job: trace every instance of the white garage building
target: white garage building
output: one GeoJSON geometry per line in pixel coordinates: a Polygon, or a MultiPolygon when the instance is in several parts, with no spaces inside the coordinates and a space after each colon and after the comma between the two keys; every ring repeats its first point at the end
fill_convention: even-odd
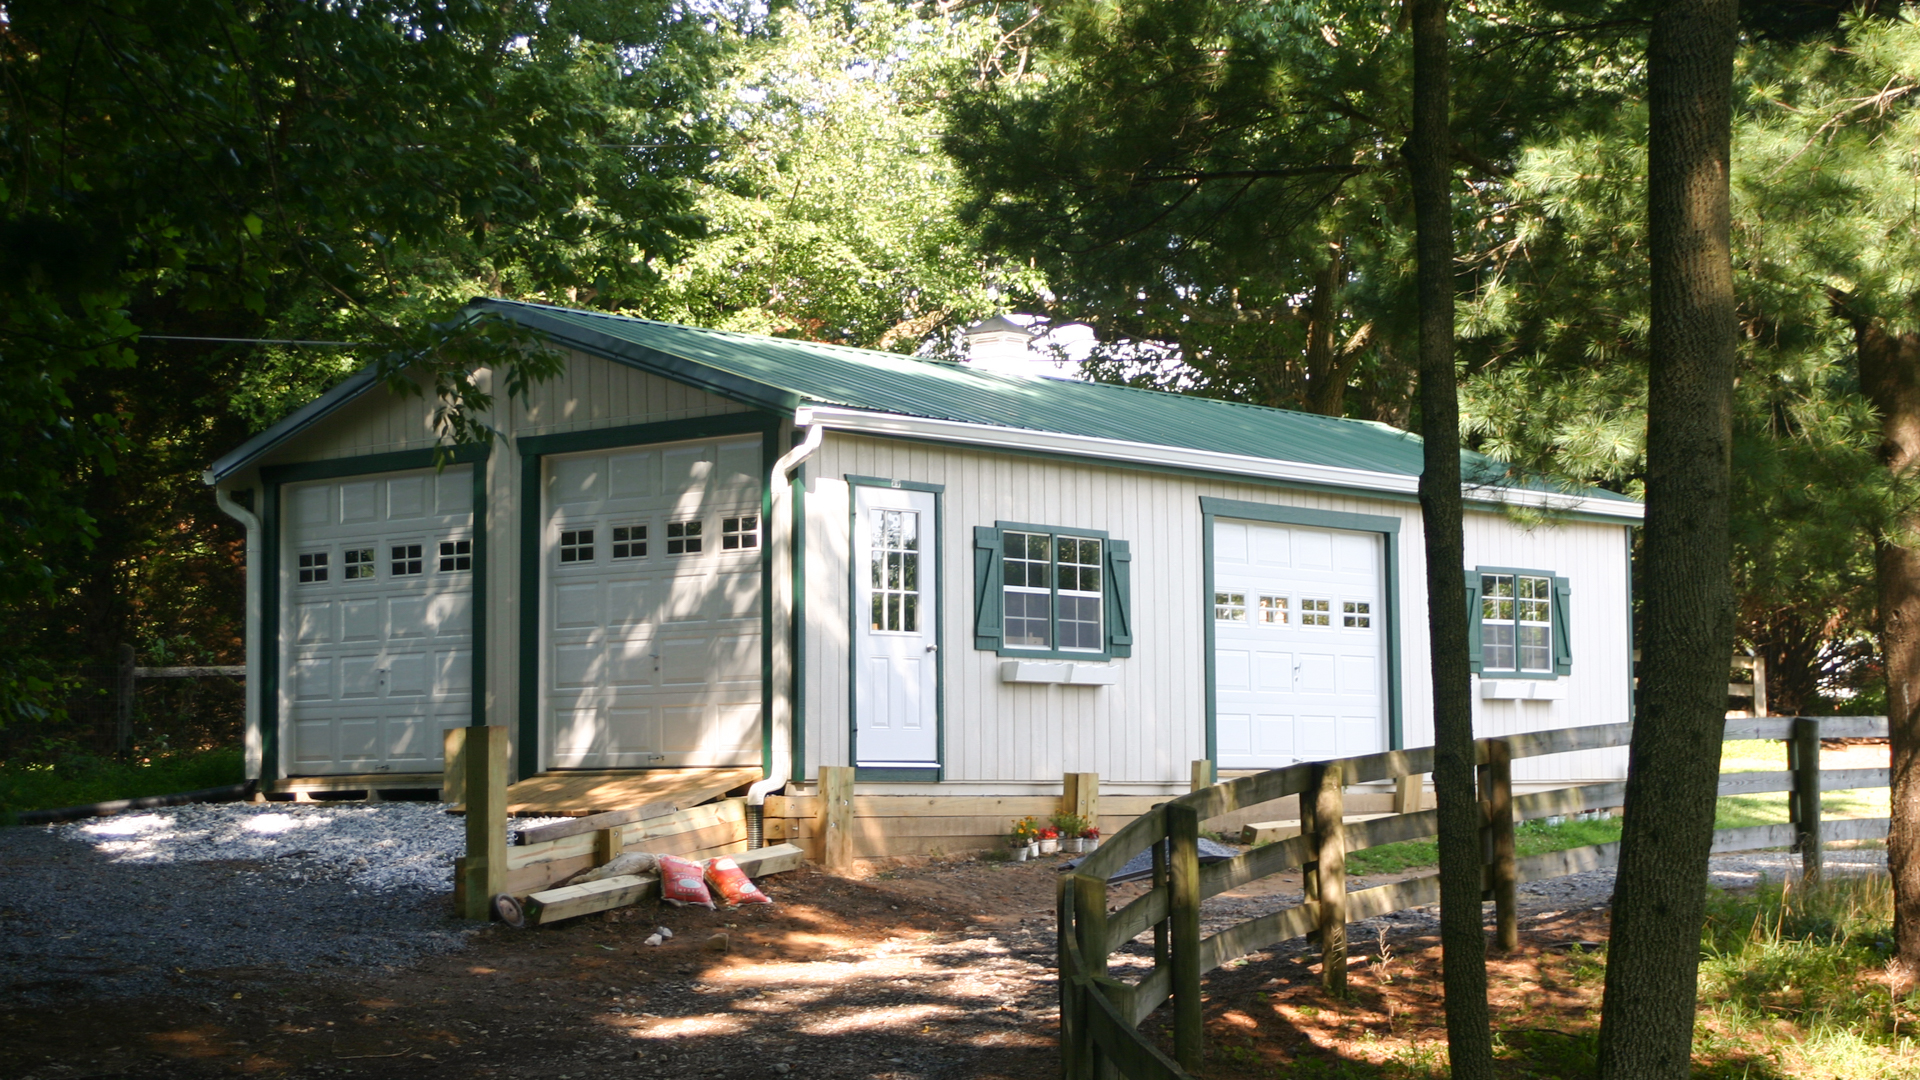
{"type": "MultiPolygon", "coordinates": [[[[478,723],[511,728],[517,773],[748,766],[801,790],[820,765],[856,765],[863,795],[1030,795],[1059,791],[1063,772],[1098,772],[1105,792],[1150,796],[1183,791],[1192,759],[1245,770],[1431,741],[1416,437],[1387,426],[790,340],[713,331],[488,299],[474,307],[535,329],[567,354],[564,372],[486,419],[504,436],[492,446],[436,450],[431,398],[395,394],[363,372],[215,463],[206,478],[250,529],[250,768],[259,778],[413,776],[437,786],[443,729],[478,723]]],[[[1640,504],[1603,491],[1551,492],[1494,482],[1490,463],[1470,457],[1464,574],[1474,615],[1477,728],[1484,734],[1624,721],[1631,710],[1630,535],[1640,504]]],[[[1621,776],[1624,756],[1601,752],[1553,759],[1554,780],[1621,776]]]]}

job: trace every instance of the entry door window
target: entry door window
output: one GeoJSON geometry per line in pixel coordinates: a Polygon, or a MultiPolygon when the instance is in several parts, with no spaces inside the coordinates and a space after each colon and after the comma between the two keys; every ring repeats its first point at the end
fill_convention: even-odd
{"type": "Polygon", "coordinates": [[[878,632],[919,634],[920,630],[920,516],[917,511],[881,509],[871,511],[871,578],[871,629],[878,632]]]}

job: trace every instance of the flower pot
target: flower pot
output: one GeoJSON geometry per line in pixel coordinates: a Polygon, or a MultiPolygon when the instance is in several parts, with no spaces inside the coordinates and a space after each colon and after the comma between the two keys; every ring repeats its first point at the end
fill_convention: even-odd
{"type": "Polygon", "coordinates": [[[1029,843],[1026,849],[1028,858],[1035,858],[1039,856],[1041,850],[1039,841],[1036,840],[1029,843]]]}
{"type": "Polygon", "coordinates": [[[1042,839],[1039,843],[1040,854],[1044,855],[1057,853],[1059,846],[1059,840],[1056,838],[1052,839],[1042,839]]]}
{"type": "Polygon", "coordinates": [[[1082,838],[1082,850],[1085,852],[1093,852],[1099,847],[1100,841],[1098,837],[1082,838]]]}
{"type": "Polygon", "coordinates": [[[1085,852],[1084,841],[1080,838],[1071,838],[1065,841],[1068,851],[1076,854],[1085,852]]]}
{"type": "Polygon", "coordinates": [[[1019,862],[1024,862],[1028,860],[1031,854],[1030,845],[1023,845],[1012,848],[1013,860],[1019,862]]]}

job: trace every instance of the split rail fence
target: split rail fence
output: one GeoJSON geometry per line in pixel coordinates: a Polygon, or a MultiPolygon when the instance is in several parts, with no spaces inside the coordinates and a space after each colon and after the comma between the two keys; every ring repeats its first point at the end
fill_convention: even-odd
{"type": "MultiPolygon", "coordinates": [[[[1434,836],[1438,829],[1435,809],[1348,823],[1344,806],[1346,786],[1430,774],[1434,751],[1429,747],[1290,766],[1202,788],[1153,808],[1107,840],[1059,883],[1058,902],[1062,1069],[1068,1080],[1186,1080],[1202,1059],[1201,975],[1260,948],[1309,934],[1319,937],[1323,983],[1336,991],[1346,986],[1348,923],[1439,901],[1438,874],[1348,892],[1345,879],[1346,854],[1373,846],[1434,836]],[[1207,820],[1293,795],[1300,796],[1301,834],[1202,868],[1198,855],[1199,827],[1207,820]],[[1292,867],[1304,868],[1304,903],[1200,937],[1201,901],[1292,867]],[[1152,889],[1115,912],[1107,908],[1108,879],[1139,853],[1152,851],[1152,889]],[[1110,956],[1151,929],[1152,968],[1133,984],[1109,976],[1110,956]],[[1136,1027],[1170,998],[1173,1002],[1174,1056],[1166,1055],[1136,1027]]],[[[1602,783],[1513,795],[1513,760],[1628,745],[1631,723],[1530,733],[1475,741],[1483,849],[1483,898],[1495,902],[1498,945],[1506,950],[1518,945],[1516,890],[1520,883],[1615,866],[1619,844],[1611,843],[1516,858],[1515,827],[1521,821],[1621,806],[1626,784],[1602,783]]],[[[1800,852],[1808,879],[1820,877],[1822,844],[1887,836],[1887,818],[1820,821],[1820,792],[1888,786],[1889,769],[1820,770],[1821,738],[1886,738],[1885,717],[1730,719],[1726,740],[1782,740],[1788,744],[1789,770],[1722,774],[1720,796],[1789,792],[1789,823],[1715,831],[1714,853],[1790,847],[1800,852]]]]}

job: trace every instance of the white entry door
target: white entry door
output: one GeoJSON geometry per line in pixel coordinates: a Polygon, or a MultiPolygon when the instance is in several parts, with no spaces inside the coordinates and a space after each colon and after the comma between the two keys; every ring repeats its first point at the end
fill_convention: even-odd
{"type": "Polygon", "coordinates": [[[1225,768],[1274,768],[1297,762],[1367,754],[1386,749],[1384,553],[1380,534],[1217,519],[1214,528],[1214,664],[1218,766],[1225,768]]]}
{"type": "Polygon", "coordinates": [[[927,768],[938,766],[937,698],[938,694],[936,496],[931,492],[860,486],[856,490],[852,545],[857,586],[854,598],[856,669],[857,764],[861,766],[927,768]]]}
{"type": "Polygon", "coordinates": [[[762,701],[761,587],[763,560],[761,437],[757,436],[634,447],[551,457],[545,464],[545,656],[543,666],[547,763],[551,768],[613,768],[753,765],[760,761],[762,701]]]}
{"type": "Polygon", "coordinates": [[[443,729],[470,724],[472,709],[473,528],[472,465],[458,465],[437,472],[428,469],[292,484],[282,490],[283,521],[280,560],[280,706],[283,766],[289,776],[389,772],[437,772],[443,768],[443,729]]]}

